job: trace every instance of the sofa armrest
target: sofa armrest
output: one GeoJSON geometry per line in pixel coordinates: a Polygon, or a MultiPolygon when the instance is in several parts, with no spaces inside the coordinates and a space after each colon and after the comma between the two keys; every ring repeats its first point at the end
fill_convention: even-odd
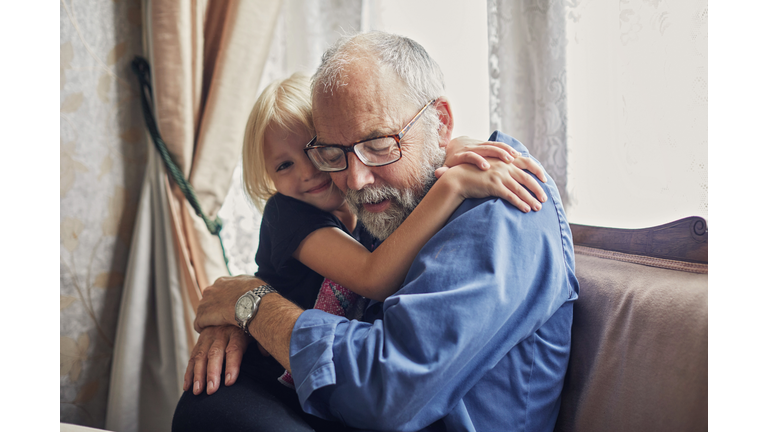
{"type": "Polygon", "coordinates": [[[700,217],[688,217],[669,223],[654,227],[639,229],[622,229],[574,224],[570,224],[574,245],[656,258],[697,263],[708,263],[708,231],[706,221],[700,217]]]}

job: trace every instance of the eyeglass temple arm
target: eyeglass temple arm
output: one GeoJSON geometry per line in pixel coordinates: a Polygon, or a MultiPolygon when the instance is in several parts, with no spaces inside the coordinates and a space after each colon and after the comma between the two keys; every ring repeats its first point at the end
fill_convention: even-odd
{"type": "Polygon", "coordinates": [[[401,131],[397,136],[396,141],[397,139],[398,145],[402,138],[411,128],[416,122],[423,114],[427,108],[437,102],[437,99],[433,99],[422,108],[416,115],[401,131]]]}

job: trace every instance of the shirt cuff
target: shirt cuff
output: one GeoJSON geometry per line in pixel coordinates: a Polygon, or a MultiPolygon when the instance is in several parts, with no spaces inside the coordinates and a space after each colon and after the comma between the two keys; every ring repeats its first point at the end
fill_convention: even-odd
{"type": "Polygon", "coordinates": [[[311,403],[308,399],[315,390],[336,383],[336,374],[333,362],[333,345],[335,338],[337,327],[349,325],[346,318],[334,315],[315,309],[303,311],[295,323],[291,337],[290,352],[291,373],[293,377],[300,403],[305,412],[323,417],[328,415],[326,410],[311,403]]]}

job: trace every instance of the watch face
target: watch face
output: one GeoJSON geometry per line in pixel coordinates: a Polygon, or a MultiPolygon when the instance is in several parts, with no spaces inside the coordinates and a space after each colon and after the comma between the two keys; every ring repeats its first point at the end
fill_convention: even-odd
{"type": "Polygon", "coordinates": [[[253,309],[253,297],[247,296],[240,299],[236,304],[236,315],[239,319],[244,320],[248,318],[251,313],[253,309]]]}

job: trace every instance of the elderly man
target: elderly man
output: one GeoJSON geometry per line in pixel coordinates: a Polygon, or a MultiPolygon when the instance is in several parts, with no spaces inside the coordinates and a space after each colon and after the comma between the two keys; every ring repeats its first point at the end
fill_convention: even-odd
{"type": "MultiPolygon", "coordinates": [[[[246,329],[293,377],[302,411],[332,422],[312,426],[337,430],[347,427],[381,430],[416,430],[541,431],[554,429],[570,348],[572,303],[578,296],[571,236],[557,189],[551,179],[542,185],[549,197],[538,212],[525,214],[497,197],[466,201],[419,253],[400,290],[382,303],[370,302],[362,321],[352,321],[317,310],[302,310],[267,287],[255,290],[260,302],[246,329]]],[[[409,215],[434,180],[433,171],[442,165],[454,124],[450,105],[443,95],[442,72],[421,46],[409,39],[382,33],[368,33],[341,40],[325,54],[313,82],[313,115],[317,135],[308,152],[319,169],[331,171],[334,183],[345,192],[352,208],[374,236],[384,240],[409,215]],[[391,163],[374,167],[362,163],[360,141],[398,134],[424,106],[428,110],[400,141],[403,156],[393,155],[391,163]]],[[[299,415],[288,408],[257,408],[249,398],[264,398],[258,383],[245,392],[237,376],[243,342],[235,332],[235,305],[242,295],[264,283],[253,277],[222,278],[204,292],[195,326],[202,331],[199,353],[212,352],[207,375],[208,396],[185,394],[176,412],[175,429],[181,429],[181,418],[204,429],[203,420],[222,426],[234,418],[255,417],[255,423],[237,423],[239,428],[273,424],[275,430],[301,429],[299,415]],[[225,343],[230,340],[223,387],[218,386],[225,343]],[[219,405],[194,400],[218,397],[219,405]]],[[[202,393],[200,382],[207,366],[205,355],[193,359],[184,387],[195,377],[194,394],[202,393]]],[[[489,139],[506,142],[527,156],[527,150],[516,140],[497,132],[489,139]]]]}

